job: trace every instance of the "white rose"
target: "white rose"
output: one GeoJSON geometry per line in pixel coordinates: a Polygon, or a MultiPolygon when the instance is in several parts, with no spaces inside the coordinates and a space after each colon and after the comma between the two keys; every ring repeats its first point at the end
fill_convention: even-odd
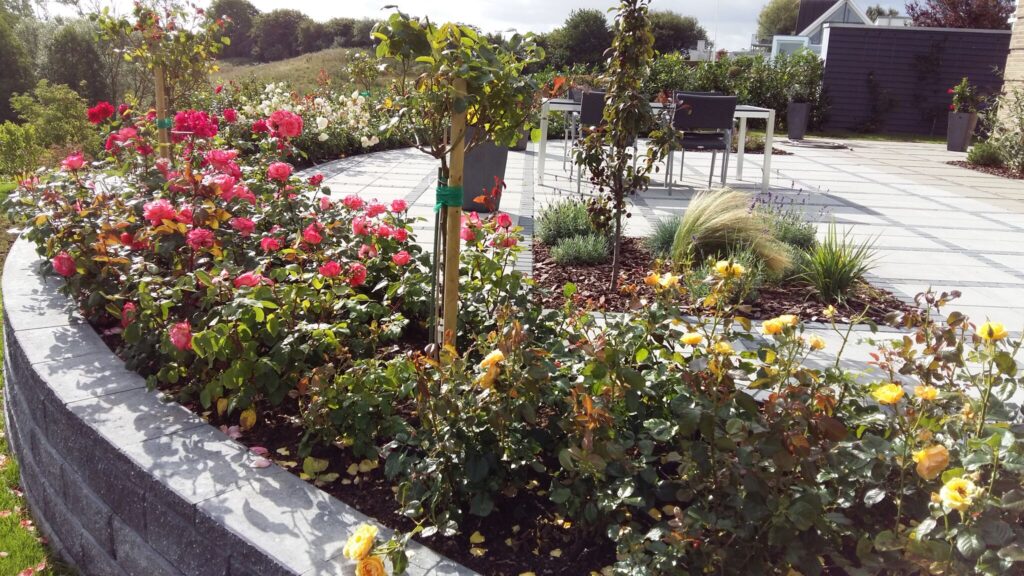
{"type": "Polygon", "coordinates": [[[316,125],[318,130],[322,131],[326,129],[328,125],[328,120],[321,116],[316,118],[316,125]]]}
{"type": "Polygon", "coordinates": [[[328,139],[328,135],[325,133],[320,133],[318,137],[319,142],[323,142],[327,140],[328,139]]]}

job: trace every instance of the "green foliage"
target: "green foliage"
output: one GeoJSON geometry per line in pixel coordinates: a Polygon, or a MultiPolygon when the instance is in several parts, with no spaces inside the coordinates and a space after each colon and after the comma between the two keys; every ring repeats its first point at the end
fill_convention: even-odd
{"type": "Polygon", "coordinates": [[[721,189],[699,193],[693,197],[683,215],[672,246],[672,260],[679,266],[713,257],[722,257],[735,250],[749,249],[763,262],[767,272],[774,276],[781,276],[791,266],[792,260],[790,250],[772,236],[771,231],[764,221],[753,212],[753,204],[745,193],[729,189],[721,189]]]}
{"type": "Polygon", "coordinates": [[[666,258],[670,255],[681,220],[677,217],[661,218],[654,224],[654,228],[652,232],[645,240],[646,247],[658,258],[666,258]]]}
{"type": "Polygon", "coordinates": [[[969,163],[981,166],[998,167],[1003,165],[1003,159],[1001,151],[997,144],[991,140],[976,142],[967,153],[967,160],[969,163]]]}
{"type": "Polygon", "coordinates": [[[556,246],[561,240],[576,236],[584,236],[596,231],[591,222],[587,203],[582,200],[574,199],[562,199],[546,205],[539,211],[536,224],[537,236],[541,242],[550,247],[556,246]]]}
{"type": "Polygon", "coordinates": [[[851,232],[848,228],[840,238],[834,221],[829,226],[825,238],[803,254],[800,263],[800,278],[811,284],[824,299],[840,303],[848,296],[850,291],[872,267],[874,262],[874,240],[858,242],[851,237],[851,232]]]}
{"type": "Polygon", "coordinates": [[[774,238],[800,251],[804,251],[813,247],[816,242],[816,235],[817,227],[815,223],[807,220],[803,208],[803,201],[799,205],[792,199],[770,196],[766,198],[759,197],[756,201],[755,213],[764,218],[774,238]]]}
{"type": "Polygon", "coordinates": [[[1002,158],[1004,165],[1020,173],[1024,173],[1024,89],[1015,87],[1010,91],[1005,92],[997,101],[995,116],[995,124],[989,141],[997,147],[1002,158]]]}
{"type": "Polygon", "coordinates": [[[33,171],[36,167],[43,150],[37,141],[35,128],[30,124],[20,125],[7,121],[0,124],[0,176],[15,177],[33,171]]]}
{"type": "Polygon", "coordinates": [[[206,11],[211,18],[222,18],[228,21],[225,32],[230,39],[230,43],[223,51],[223,56],[230,58],[247,58],[252,56],[253,46],[252,38],[255,21],[260,14],[259,10],[247,0],[214,0],[206,11]]]}
{"type": "Polygon", "coordinates": [[[88,102],[112,99],[104,74],[103,62],[98,51],[94,28],[85,22],[67,24],[55,33],[46,49],[46,57],[43,69],[43,75],[51,84],[63,84],[75,90],[88,102]]]}
{"type": "Polygon", "coordinates": [[[799,0],[769,0],[758,16],[758,36],[762,38],[769,38],[775,35],[789,35],[797,33],[796,27],[799,8],[799,0]]]}
{"type": "Polygon", "coordinates": [[[310,21],[309,17],[296,9],[279,9],[259,15],[255,18],[251,34],[253,42],[253,53],[261,61],[274,61],[294,57],[303,52],[302,45],[300,41],[300,30],[306,22],[310,21]]]}
{"type": "Polygon", "coordinates": [[[710,257],[702,261],[698,265],[683,271],[683,282],[690,300],[696,302],[702,302],[714,293],[717,298],[724,298],[728,304],[737,304],[757,299],[757,290],[767,281],[767,273],[763,261],[749,248],[731,249],[720,257],[710,257]],[[730,283],[727,290],[717,285],[716,264],[721,259],[742,266],[745,271],[741,277],[730,283]]]}
{"type": "Polygon", "coordinates": [[[0,11],[0,121],[14,119],[14,110],[9,105],[9,100],[13,94],[29,89],[32,85],[34,78],[32,62],[29,55],[15,34],[9,17],[0,11]]]}
{"type": "Polygon", "coordinates": [[[698,23],[697,19],[691,16],[683,16],[675,12],[667,10],[652,10],[649,15],[654,42],[655,51],[664,54],[695,48],[698,40],[709,40],[706,30],[698,23]]]}
{"type": "Polygon", "coordinates": [[[577,64],[592,66],[605,62],[605,53],[612,43],[612,32],[609,27],[604,12],[596,9],[574,9],[563,25],[546,35],[546,48],[548,52],[548,62],[556,68],[564,68],[577,64]]]}
{"type": "Polygon", "coordinates": [[[572,236],[561,240],[551,249],[551,258],[560,265],[570,265],[574,264],[591,265],[606,262],[610,254],[608,238],[604,234],[591,233],[586,235],[572,236]]]}
{"type": "Polygon", "coordinates": [[[949,89],[952,96],[952,104],[951,110],[956,112],[967,113],[976,112],[981,101],[981,97],[977,94],[976,87],[970,83],[967,77],[963,77],[961,81],[956,85],[949,89]]]}
{"type": "Polygon", "coordinates": [[[865,11],[865,13],[872,22],[876,21],[880,17],[897,17],[901,14],[897,8],[887,8],[883,7],[879,4],[868,7],[865,11]]]}
{"type": "Polygon", "coordinates": [[[87,105],[84,99],[67,85],[52,84],[42,79],[31,92],[14,96],[10,102],[21,120],[33,127],[36,143],[43,148],[73,148],[91,153],[98,152],[98,141],[96,131],[87,121],[87,105]]]}

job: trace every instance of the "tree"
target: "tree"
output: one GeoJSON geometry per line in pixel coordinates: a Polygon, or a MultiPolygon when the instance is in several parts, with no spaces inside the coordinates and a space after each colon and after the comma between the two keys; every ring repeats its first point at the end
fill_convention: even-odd
{"type": "Polygon", "coordinates": [[[317,22],[311,19],[306,19],[300,23],[298,33],[298,46],[300,53],[304,54],[319,51],[330,47],[332,43],[333,38],[331,38],[329,28],[323,23],[317,22]]]}
{"type": "Polygon", "coordinates": [[[1010,29],[1008,19],[1014,13],[1015,3],[1010,0],[925,0],[924,4],[917,0],[906,3],[906,9],[915,26],[957,28],[988,29],[1010,29]]]}
{"type": "Polygon", "coordinates": [[[684,16],[672,11],[652,11],[649,16],[654,37],[654,49],[658,52],[664,54],[694,48],[698,40],[708,41],[707,31],[697,23],[696,17],[684,16]]]}
{"type": "Polygon", "coordinates": [[[11,105],[23,122],[33,127],[37,143],[45,148],[53,146],[83,148],[88,152],[93,152],[96,145],[96,132],[87,120],[87,103],[83,98],[68,86],[60,84],[52,84],[45,79],[40,81],[31,92],[14,95],[11,99],[11,105]]]}
{"type": "Polygon", "coordinates": [[[224,57],[247,58],[252,57],[253,44],[252,35],[255,20],[259,17],[260,11],[247,0],[214,0],[207,11],[207,14],[214,18],[223,18],[229,21],[227,25],[227,34],[231,42],[223,51],[224,57]]]}
{"type": "Polygon", "coordinates": [[[30,57],[14,33],[9,17],[5,11],[0,11],[0,121],[13,119],[14,115],[9,103],[11,96],[15,93],[29,89],[33,83],[33,69],[30,57]]]}
{"type": "Polygon", "coordinates": [[[767,38],[776,35],[787,35],[796,33],[796,27],[799,9],[799,0],[770,0],[768,4],[763,8],[758,18],[758,37],[767,38]]]}
{"type": "Polygon", "coordinates": [[[550,57],[552,64],[557,67],[565,67],[575,64],[595,65],[604,61],[604,53],[611,46],[612,35],[604,15],[600,10],[592,9],[573,10],[563,26],[551,32],[546,39],[552,53],[550,57]]]}
{"type": "Polygon", "coordinates": [[[900,14],[898,9],[894,8],[884,8],[879,3],[866,9],[865,13],[872,22],[876,21],[880,17],[898,17],[900,14]]]}
{"type": "Polygon", "coordinates": [[[42,75],[53,84],[61,84],[71,87],[89,102],[94,102],[111,98],[106,82],[101,58],[96,43],[94,30],[85,22],[76,22],[64,26],[54,35],[46,49],[46,55],[42,75]]]}
{"type": "Polygon", "coordinates": [[[299,55],[301,51],[299,43],[299,31],[302,24],[309,18],[297,10],[291,9],[279,9],[261,15],[256,19],[252,33],[254,46],[253,53],[260,61],[275,61],[289,58],[299,55]]]}

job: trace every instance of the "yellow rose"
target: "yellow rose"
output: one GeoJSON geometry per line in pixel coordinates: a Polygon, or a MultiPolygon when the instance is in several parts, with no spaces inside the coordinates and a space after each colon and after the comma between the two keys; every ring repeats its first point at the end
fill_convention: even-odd
{"type": "Polygon", "coordinates": [[[784,328],[783,322],[777,318],[773,319],[767,320],[762,323],[762,332],[767,335],[773,335],[780,334],[784,328]]]}
{"type": "Polygon", "coordinates": [[[938,390],[934,387],[925,385],[919,385],[914,388],[914,395],[922,400],[931,401],[936,399],[938,390]]]}
{"type": "Polygon", "coordinates": [[[836,315],[837,311],[833,305],[829,305],[823,312],[823,314],[826,318],[831,319],[836,315]]]}
{"type": "Polygon", "coordinates": [[[490,368],[505,360],[504,354],[499,350],[495,350],[490,353],[481,361],[479,366],[482,368],[490,368]]]}
{"type": "Polygon", "coordinates": [[[879,387],[872,392],[872,396],[881,404],[896,404],[904,397],[904,389],[899,385],[894,383],[890,383],[879,387]]]}
{"type": "Polygon", "coordinates": [[[739,278],[744,274],[746,270],[741,264],[733,262],[729,260],[721,260],[716,263],[715,270],[718,275],[723,278],[739,278]]]}
{"type": "Polygon", "coordinates": [[[978,491],[976,485],[969,479],[960,477],[951,479],[942,486],[939,493],[939,498],[943,505],[949,508],[964,512],[973,504],[973,500],[978,491]]]}
{"type": "Polygon", "coordinates": [[[343,549],[343,555],[350,560],[361,560],[367,557],[373,548],[377,535],[378,531],[377,527],[369,524],[361,524],[349,537],[343,549]]]}
{"type": "Polygon", "coordinates": [[[777,320],[781,321],[784,324],[791,326],[795,326],[799,323],[799,319],[796,315],[790,314],[777,316],[777,320]]]}
{"type": "Polygon", "coordinates": [[[812,350],[823,350],[826,346],[826,342],[821,336],[815,335],[811,335],[808,339],[808,344],[812,350]]]}
{"type": "Polygon", "coordinates": [[[369,556],[360,560],[357,565],[355,572],[355,576],[387,576],[387,574],[382,560],[377,556],[369,556]]]}
{"type": "Polygon", "coordinates": [[[658,286],[660,279],[660,275],[652,270],[644,279],[644,283],[649,286],[658,286]]]}
{"type": "Polygon", "coordinates": [[[716,353],[724,355],[728,354],[732,354],[734,351],[730,343],[725,341],[720,341],[714,344],[714,349],[716,353]]]}
{"type": "Polygon", "coordinates": [[[658,284],[661,289],[667,289],[675,287],[679,284],[680,277],[676,275],[670,273],[666,273],[660,277],[658,284]]]}
{"type": "Polygon", "coordinates": [[[949,454],[947,449],[941,445],[934,445],[913,453],[913,460],[917,463],[916,470],[919,475],[926,480],[931,480],[937,477],[942,471],[946,469],[949,463],[949,454]]]}
{"type": "Polygon", "coordinates": [[[718,298],[715,294],[711,294],[704,298],[703,303],[705,307],[711,308],[716,306],[718,302],[718,298]]]}
{"type": "Polygon", "coordinates": [[[1002,323],[992,322],[985,322],[976,330],[981,338],[987,341],[997,341],[1003,339],[1009,334],[1002,323]]]}
{"type": "Polygon", "coordinates": [[[681,340],[685,344],[693,346],[697,345],[701,343],[703,339],[703,335],[695,332],[688,332],[682,336],[681,340]]]}

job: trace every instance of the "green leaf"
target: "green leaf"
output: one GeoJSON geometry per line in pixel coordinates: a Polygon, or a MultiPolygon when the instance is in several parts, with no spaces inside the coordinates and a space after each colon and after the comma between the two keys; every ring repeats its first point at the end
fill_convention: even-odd
{"type": "Polygon", "coordinates": [[[810,529],[813,525],[815,519],[818,515],[818,511],[815,507],[803,500],[799,500],[787,509],[786,515],[798,530],[803,531],[810,529]]]}
{"type": "Polygon", "coordinates": [[[1024,562],[1024,547],[1018,544],[1012,544],[1005,547],[998,551],[998,556],[1003,559],[1013,562],[1024,562]]]}
{"type": "Polygon", "coordinates": [[[635,359],[637,363],[641,363],[645,361],[650,355],[650,350],[646,348],[640,348],[635,354],[635,359]]]}
{"type": "Polygon", "coordinates": [[[984,518],[984,516],[977,526],[983,539],[986,544],[994,546],[1002,546],[1013,538],[1013,531],[1007,522],[997,518],[984,518]]]}
{"type": "Polygon", "coordinates": [[[570,300],[577,292],[578,288],[576,284],[569,282],[571,283],[566,283],[563,287],[563,296],[566,300],[570,300]]]}
{"type": "Polygon", "coordinates": [[[659,442],[666,442],[672,438],[678,429],[675,425],[663,419],[650,419],[644,422],[644,426],[648,431],[653,439],[659,442]]]}
{"type": "Polygon", "coordinates": [[[1003,495],[1000,502],[1001,507],[1005,509],[1019,511],[1024,509],[1024,491],[1017,489],[1013,489],[1003,495]]]}
{"type": "Polygon", "coordinates": [[[303,462],[303,472],[311,476],[314,476],[326,470],[329,464],[326,459],[319,459],[312,457],[306,457],[303,462]]]}
{"type": "Polygon", "coordinates": [[[874,488],[867,491],[864,496],[864,501],[868,506],[872,506],[884,500],[887,494],[885,490],[881,488],[874,488]]]}
{"type": "Polygon", "coordinates": [[[570,489],[563,486],[559,486],[552,490],[549,497],[551,501],[557,504],[563,504],[568,501],[572,494],[570,489]]]}
{"type": "Polygon", "coordinates": [[[922,521],[914,530],[917,540],[923,540],[934,529],[938,522],[933,518],[929,517],[922,521]]]}
{"type": "Polygon", "coordinates": [[[903,544],[898,537],[891,531],[887,530],[878,534],[874,539],[874,548],[881,552],[896,550],[903,548],[903,544]]]}
{"type": "Polygon", "coordinates": [[[944,484],[950,481],[949,480],[963,476],[966,472],[964,468],[952,468],[942,472],[941,479],[944,484]]]}
{"type": "Polygon", "coordinates": [[[956,537],[956,545],[961,554],[969,559],[973,559],[981,555],[984,551],[986,547],[985,543],[979,535],[970,529],[965,529],[956,537]]]}

